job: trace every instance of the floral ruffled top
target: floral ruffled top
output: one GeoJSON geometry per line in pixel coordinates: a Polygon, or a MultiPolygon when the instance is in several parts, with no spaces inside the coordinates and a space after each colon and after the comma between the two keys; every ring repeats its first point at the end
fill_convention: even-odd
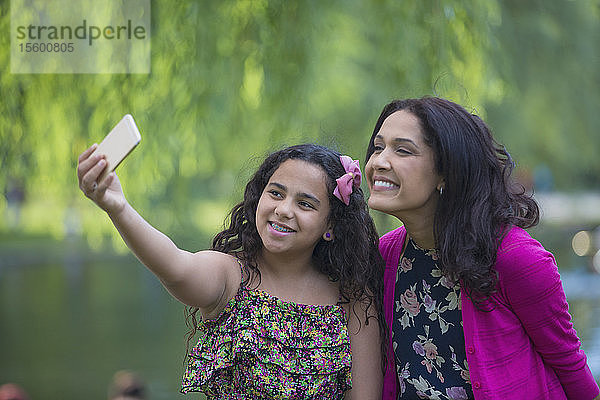
{"type": "Polygon", "coordinates": [[[427,250],[421,249],[409,238],[399,264],[395,289],[396,297],[393,322],[393,344],[401,393],[398,397],[405,399],[466,400],[473,399],[473,395],[466,358],[460,304],[460,286],[449,281],[437,265],[438,253],[435,249],[427,250]]]}
{"type": "Polygon", "coordinates": [[[202,392],[210,399],[342,399],[345,392],[351,388],[351,353],[346,312],[341,305],[308,305],[283,301],[263,291],[248,289],[242,284],[236,295],[228,304],[216,320],[200,321],[201,336],[197,345],[191,350],[189,363],[183,378],[181,392],[186,393],[192,391],[202,392]]]}

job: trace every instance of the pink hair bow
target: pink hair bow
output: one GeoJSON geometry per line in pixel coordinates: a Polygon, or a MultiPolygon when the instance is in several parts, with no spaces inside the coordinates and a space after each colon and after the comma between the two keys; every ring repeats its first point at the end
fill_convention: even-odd
{"type": "Polygon", "coordinates": [[[353,187],[359,187],[361,182],[361,173],[358,160],[352,160],[349,156],[340,155],[340,160],[346,172],[347,173],[336,180],[337,186],[334,190],[333,194],[348,206],[350,201],[350,196],[353,191],[353,187]]]}

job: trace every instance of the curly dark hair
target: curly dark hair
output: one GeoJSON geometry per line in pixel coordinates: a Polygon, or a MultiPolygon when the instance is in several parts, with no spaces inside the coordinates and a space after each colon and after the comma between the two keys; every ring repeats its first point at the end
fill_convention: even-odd
{"type": "Polygon", "coordinates": [[[498,277],[494,267],[498,246],[510,227],[515,225],[526,229],[536,225],[539,220],[539,208],[534,199],[510,177],[515,165],[506,149],[495,141],[488,127],[481,118],[455,103],[445,99],[430,96],[416,99],[395,100],[385,106],[377,121],[367,149],[366,160],[374,153],[374,139],[386,118],[397,111],[405,110],[416,116],[420,123],[426,144],[433,149],[436,170],[445,182],[443,193],[438,203],[434,218],[434,239],[440,254],[441,268],[448,278],[461,283],[467,294],[476,305],[487,299],[496,289],[498,277]]]}
{"type": "MultiPolygon", "coordinates": [[[[234,206],[230,212],[226,221],[226,228],[214,237],[211,249],[236,256],[248,270],[243,279],[248,280],[252,274],[260,279],[260,272],[257,265],[257,259],[263,247],[262,241],[257,230],[255,218],[259,200],[270,178],[284,161],[291,159],[304,161],[320,167],[327,177],[326,185],[329,196],[330,212],[328,217],[333,229],[334,240],[328,241],[320,239],[313,252],[312,258],[319,271],[326,275],[333,281],[339,282],[341,302],[360,302],[363,306],[366,324],[374,317],[367,315],[374,310],[382,339],[382,355],[385,355],[386,327],[383,311],[383,281],[384,263],[378,249],[378,235],[373,221],[369,213],[363,192],[360,188],[354,188],[348,206],[333,195],[337,179],[346,173],[339,158],[341,154],[326,147],[314,144],[302,144],[285,148],[269,155],[255,173],[246,186],[243,201],[234,206]]],[[[190,330],[188,341],[195,335],[197,327],[197,308],[188,307],[186,321],[190,330]]],[[[355,306],[353,310],[356,316],[357,310],[355,306]]]]}

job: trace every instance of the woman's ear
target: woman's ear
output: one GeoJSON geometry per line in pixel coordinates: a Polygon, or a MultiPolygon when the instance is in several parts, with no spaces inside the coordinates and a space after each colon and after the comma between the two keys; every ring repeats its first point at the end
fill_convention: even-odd
{"type": "Polygon", "coordinates": [[[436,187],[436,188],[440,193],[441,194],[445,188],[445,182],[442,178],[436,187]]]}

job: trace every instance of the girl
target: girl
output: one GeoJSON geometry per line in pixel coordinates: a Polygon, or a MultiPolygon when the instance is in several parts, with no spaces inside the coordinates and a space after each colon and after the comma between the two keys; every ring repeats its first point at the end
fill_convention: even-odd
{"type": "Polygon", "coordinates": [[[382,380],[380,332],[386,333],[381,302],[383,286],[383,264],[377,248],[378,238],[361,191],[359,163],[319,145],[304,144],[287,148],[268,156],[245,188],[244,200],[232,209],[228,228],[215,236],[211,250],[190,253],[176,247],[171,240],[148,224],[125,199],[117,176],[113,172],[100,182],[95,182],[107,163],[101,156],[90,157],[96,144],[80,155],[77,173],[81,190],[107,213],[128,246],[143,264],[151,270],[174,297],[192,308],[191,320],[200,333],[199,343],[189,352],[189,363],[183,378],[182,392],[199,391],[213,399],[374,399],[380,397],[382,380]],[[196,310],[200,313],[201,321],[195,325],[196,310]]]}
{"type": "Polygon", "coordinates": [[[515,188],[509,177],[514,166],[507,151],[495,142],[483,121],[457,104],[439,98],[427,97],[393,102],[385,106],[375,126],[367,151],[366,175],[370,191],[369,206],[399,218],[404,226],[383,236],[380,241],[380,249],[386,262],[384,301],[386,318],[389,322],[391,344],[384,384],[384,398],[433,399],[565,399],[588,400],[598,397],[599,390],[588,367],[571,320],[554,257],[524,231],[538,222],[538,208],[534,200],[515,188]]]}

